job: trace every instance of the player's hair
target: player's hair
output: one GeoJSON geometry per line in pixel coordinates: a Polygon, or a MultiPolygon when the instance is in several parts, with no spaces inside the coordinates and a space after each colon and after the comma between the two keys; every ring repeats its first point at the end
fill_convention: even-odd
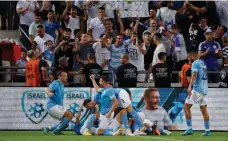
{"type": "Polygon", "coordinates": [[[61,76],[62,73],[67,73],[65,71],[61,70],[57,72],[57,75],[58,77],[61,76]]]}
{"type": "Polygon", "coordinates": [[[28,53],[27,50],[23,49],[20,51],[23,53],[28,53]]]}
{"type": "Polygon", "coordinates": [[[112,18],[108,18],[106,19],[105,20],[105,21],[109,21],[113,23],[113,19],[112,18]]]}
{"type": "Polygon", "coordinates": [[[65,32],[71,32],[73,31],[69,28],[65,28],[64,31],[65,32]]]}
{"type": "Polygon", "coordinates": [[[191,53],[198,54],[197,50],[196,50],[192,48],[191,47],[188,51],[188,54],[193,54],[191,53]]]}
{"type": "Polygon", "coordinates": [[[35,57],[36,55],[35,51],[33,50],[29,50],[28,53],[28,57],[31,58],[35,57]]]}
{"type": "Polygon", "coordinates": [[[105,82],[109,82],[108,77],[104,76],[102,76],[99,78],[105,81],[105,82]]]}
{"type": "Polygon", "coordinates": [[[164,52],[160,52],[158,55],[158,57],[160,61],[165,59],[166,55],[166,53],[164,52]]]}
{"type": "Polygon", "coordinates": [[[85,99],[83,103],[84,108],[87,104],[91,102],[91,99],[85,99]]]}
{"type": "Polygon", "coordinates": [[[144,99],[148,99],[150,94],[150,93],[154,92],[158,92],[158,89],[156,88],[149,88],[145,90],[143,96],[144,99]]]}
{"type": "Polygon", "coordinates": [[[105,8],[103,7],[99,7],[98,10],[105,10],[105,8]]]}

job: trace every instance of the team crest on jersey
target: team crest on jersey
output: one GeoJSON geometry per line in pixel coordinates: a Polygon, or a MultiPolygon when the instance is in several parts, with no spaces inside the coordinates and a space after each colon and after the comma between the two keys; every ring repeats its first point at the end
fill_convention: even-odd
{"type": "Polygon", "coordinates": [[[226,71],[222,70],[220,73],[220,76],[222,80],[224,80],[226,76],[226,71]]]}
{"type": "Polygon", "coordinates": [[[44,90],[29,90],[31,91],[26,91],[22,93],[21,105],[22,109],[22,110],[27,118],[33,123],[36,124],[40,123],[47,115],[46,105],[47,97],[44,90]]]}
{"type": "Polygon", "coordinates": [[[215,45],[213,45],[213,48],[216,49],[218,47],[215,45]]]}

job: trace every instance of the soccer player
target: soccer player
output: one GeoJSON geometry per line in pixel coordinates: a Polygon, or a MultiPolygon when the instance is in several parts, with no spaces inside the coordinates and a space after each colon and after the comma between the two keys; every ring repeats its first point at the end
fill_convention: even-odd
{"type": "Polygon", "coordinates": [[[48,114],[54,118],[59,120],[61,121],[54,130],[53,133],[57,135],[60,135],[64,133],[60,132],[67,127],[68,127],[69,122],[72,120],[76,121],[75,117],[74,119],[73,117],[73,113],[69,110],[64,109],[63,106],[64,87],[64,84],[67,83],[67,78],[68,80],[67,73],[62,71],[61,71],[59,72],[58,73],[58,80],[53,81],[50,85],[48,89],[46,90],[46,94],[49,96],[47,106],[48,114]]]}
{"type": "Polygon", "coordinates": [[[189,52],[189,57],[191,62],[193,62],[191,67],[192,75],[190,83],[188,89],[188,96],[185,102],[184,108],[187,126],[187,130],[185,132],[181,133],[183,136],[188,135],[192,135],[193,133],[192,127],[191,112],[190,108],[191,110],[192,105],[198,103],[200,107],[201,112],[203,116],[204,120],[205,132],[200,136],[210,136],[211,134],[209,127],[209,116],[207,110],[207,104],[205,100],[206,95],[207,97],[208,92],[208,88],[207,71],[206,64],[205,66],[204,62],[199,59],[198,56],[197,52],[193,50],[192,50],[190,51],[189,52]]]}
{"type": "MultiPolygon", "coordinates": [[[[136,124],[141,128],[143,127],[143,123],[140,117],[137,113],[132,107],[131,102],[129,95],[126,90],[119,88],[110,88],[110,85],[107,79],[105,80],[101,78],[99,84],[100,82],[100,86],[104,88],[102,90],[97,84],[95,80],[93,75],[90,77],[92,82],[94,86],[94,87],[98,93],[113,93],[116,98],[118,101],[117,106],[122,108],[126,109],[127,112],[126,114],[123,114],[122,117],[122,121],[125,129],[124,133],[125,135],[134,136],[131,131],[129,127],[127,118],[127,113],[132,115],[132,116],[135,120],[136,124]]],[[[108,113],[108,116],[112,115],[110,114],[112,113],[108,113]]]]}

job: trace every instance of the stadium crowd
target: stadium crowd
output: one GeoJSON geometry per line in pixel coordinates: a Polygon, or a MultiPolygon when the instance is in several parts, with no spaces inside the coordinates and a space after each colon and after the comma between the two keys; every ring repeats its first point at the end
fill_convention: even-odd
{"type": "MultiPolygon", "coordinates": [[[[176,76],[172,77],[172,71],[179,71],[182,86],[187,88],[189,80],[191,63],[188,59],[188,50],[193,49],[197,50],[200,58],[205,62],[208,71],[213,72],[224,70],[221,76],[222,80],[221,84],[227,86],[227,67],[223,64],[228,64],[228,36],[227,27],[228,25],[226,8],[227,2],[203,1],[152,1],[148,2],[149,18],[136,17],[132,18],[121,18],[121,14],[120,9],[111,10],[106,8],[105,1],[85,1],[75,2],[47,1],[40,2],[27,0],[17,2],[16,10],[20,17],[21,41],[28,51],[22,51],[21,58],[16,63],[17,66],[26,68],[26,74],[17,74],[15,81],[20,82],[26,82],[27,86],[45,86],[53,80],[57,79],[57,71],[62,70],[68,71],[69,82],[74,82],[73,77],[77,75],[77,78],[82,85],[93,87],[89,77],[93,73],[98,81],[104,71],[113,71],[116,75],[116,79],[120,87],[135,87],[137,82],[146,82],[155,81],[155,87],[170,87],[171,82],[179,78],[176,76]],[[56,67],[51,73],[46,67],[56,67]]],[[[219,75],[215,73],[208,73],[208,81],[214,83],[219,83],[219,75]]],[[[25,72],[23,69],[18,69],[17,72],[25,72]]],[[[111,80],[111,75],[106,74],[111,80]]]]}

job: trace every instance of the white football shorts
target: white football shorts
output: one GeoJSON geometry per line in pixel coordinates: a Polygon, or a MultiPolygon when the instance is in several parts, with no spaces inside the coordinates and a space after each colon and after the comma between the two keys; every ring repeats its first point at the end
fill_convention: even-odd
{"type": "Polygon", "coordinates": [[[50,110],[49,108],[48,114],[52,117],[59,120],[62,120],[63,116],[66,111],[67,110],[62,107],[64,106],[55,105],[57,106],[53,106],[50,110]]]}
{"type": "Polygon", "coordinates": [[[185,102],[185,103],[193,105],[194,104],[198,103],[200,105],[198,106],[203,106],[207,105],[207,103],[205,99],[207,95],[203,94],[201,94],[193,90],[192,89],[192,93],[191,96],[188,96],[185,102]]]}

